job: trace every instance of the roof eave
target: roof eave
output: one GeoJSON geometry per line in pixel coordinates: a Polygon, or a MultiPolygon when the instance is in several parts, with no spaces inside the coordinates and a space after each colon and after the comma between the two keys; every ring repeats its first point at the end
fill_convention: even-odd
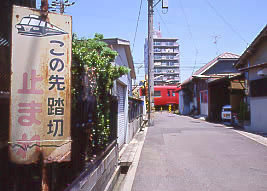
{"type": "Polygon", "coordinates": [[[130,73],[132,79],[136,79],[136,75],[134,66],[133,59],[131,52],[130,45],[126,45],[125,47],[127,59],[128,60],[128,64],[131,70],[130,73]]]}
{"type": "Polygon", "coordinates": [[[261,39],[267,36],[267,25],[265,25],[265,27],[263,29],[257,36],[254,40],[249,46],[243,53],[240,57],[237,62],[234,66],[234,67],[239,68],[243,65],[246,65],[246,63],[244,63],[252,54],[256,47],[261,41],[261,39]]]}
{"type": "Polygon", "coordinates": [[[103,39],[103,41],[110,45],[120,45],[124,46],[125,50],[128,63],[129,68],[131,69],[130,74],[130,75],[132,79],[136,79],[136,76],[134,67],[133,58],[131,52],[130,46],[130,42],[126,40],[118,38],[110,38],[106,39],[103,39]]]}

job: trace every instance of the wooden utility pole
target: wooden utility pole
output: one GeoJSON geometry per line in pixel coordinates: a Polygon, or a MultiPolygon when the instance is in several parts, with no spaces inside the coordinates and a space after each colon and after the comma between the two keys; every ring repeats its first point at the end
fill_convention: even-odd
{"type": "MultiPolygon", "coordinates": [[[[47,169],[47,165],[44,164],[43,157],[42,158],[42,155],[40,160],[41,160],[40,164],[41,162],[42,174],[42,181],[41,185],[42,187],[42,191],[49,191],[48,174],[47,169]]],[[[46,18],[48,11],[48,0],[41,0],[41,5],[42,17],[46,17],[42,19],[45,19],[46,18]]]]}
{"type": "Polygon", "coordinates": [[[51,7],[48,7],[52,9],[50,10],[54,12],[58,10],[59,10],[60,13],[63,14],[65,13],[65,8],[69,6],[71,6],[75,4],[75,2],[70,3],[69,0],[53,0],[51,4],[51,7]]]}
{"type": "Polygon", "coordinates": [[[153,5],[153,0],[148,0],[148,124],[149,126],[153,126],[154,124],[154,110],[153,112],[154,104],[154,97],[153,99],[154,93],[154,67],[153,48],[153,5]]]}
{"type": "Polygon", "coordinates": [[[41,0],[41,10],[45,12],[49,11],[48,10],[48,0],[41,0]]]}

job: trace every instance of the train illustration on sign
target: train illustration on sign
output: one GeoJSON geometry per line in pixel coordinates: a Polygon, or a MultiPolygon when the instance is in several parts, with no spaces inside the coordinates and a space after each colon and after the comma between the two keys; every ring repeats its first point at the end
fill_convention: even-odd
{"type": "Polygon", "coordinates": [[[46,36],[60,35],[67,34],[66,32],[52,24],[46,21],[42,21],[40,17],[41,16],[33,15],[28,15],[30,16],[23,17],[20,22],[16,25],[17,31],[18,29],[18,34],[29,36],[43,37],[46,36]]]}

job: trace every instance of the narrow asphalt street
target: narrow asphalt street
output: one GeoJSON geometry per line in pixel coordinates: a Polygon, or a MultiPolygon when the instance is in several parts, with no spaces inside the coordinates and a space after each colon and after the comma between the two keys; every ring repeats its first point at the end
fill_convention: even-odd
{"type": "Polygon", "coordinates": [[[223,125],[210,123],[188,117],[165,113],[156,113],[155,120],[155,126],[149,127],[139,162],[132,188],[132,191],[267,191],[267,147],[256,142],[230,129],[224,128],[223,125]]]}

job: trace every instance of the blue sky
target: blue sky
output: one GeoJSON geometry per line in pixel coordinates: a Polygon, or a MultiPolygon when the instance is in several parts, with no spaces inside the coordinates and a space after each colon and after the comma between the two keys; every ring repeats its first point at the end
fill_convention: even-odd
{"type": "MultiPolygon", "coordinates": [[[[160,22],[160,28],[164,37],[175,37],[179,39],[180,48],[181,76],[182,81],[191,75],[195,63],[196,61],[196,69],[213,59],[218,54],[225,52],[230,52],[241,55],[249,43],[250,44],[267,23],[266,10],[267,4],[267,0],[168,0],[169,8],[166,14],[162,14],[161,3],[155,8],[154,17],[154,28],[158,30],[160,22]],[[219,36],[217,42],[217,49],[214,43],[214,36],[219,36]]],[[[134,38],[139,8],[141,0],[104,0],[100,1],[86,0],[74,0],[76,5],[66,8],[66,14],[72,15],[73,21],[73,31],[80,37],[93,37],[95,32],[102,33],[105,38],[110,38],[115,37],[129,40],[132,46],[134,38]]],[[[142,7],[140,17],[139,25],[136,36],[135,46],[133,50],[133,58],[135,63],[143,63],[144,57],[144,40],[147,35],[147,0],[142,0],[142,7]]],[[[143,76],[141,69],[136,73],[139,78],[143,76]]],[[[40,6],[40,0],[37,0],[37,6],[40,6]]]]}

